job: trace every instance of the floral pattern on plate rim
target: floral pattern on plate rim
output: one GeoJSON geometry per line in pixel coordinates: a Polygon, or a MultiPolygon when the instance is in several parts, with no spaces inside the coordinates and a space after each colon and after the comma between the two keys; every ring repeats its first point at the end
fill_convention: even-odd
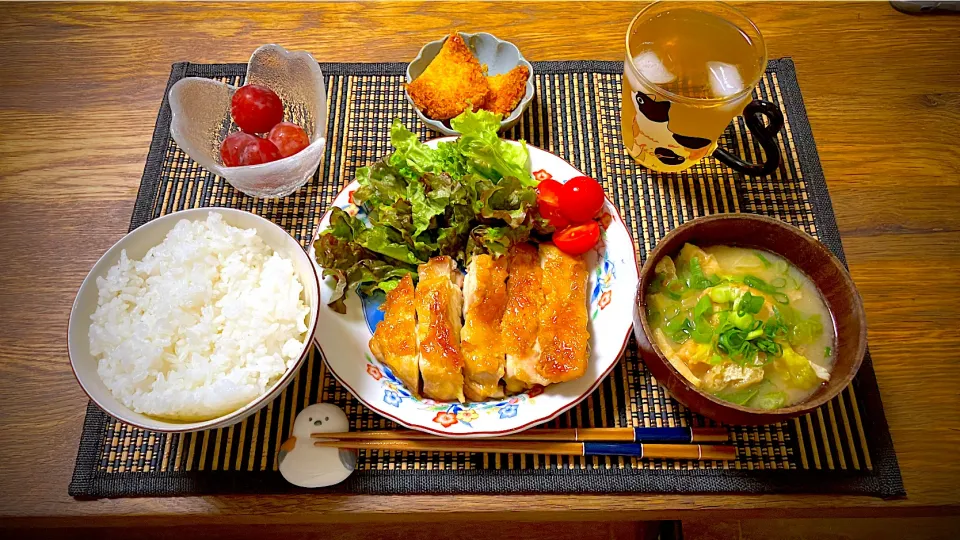
{"type": "Polygon", "coordinates": [[[441,402],[413,395],[392,372],[389,367],[378,362],[369,355],[366,355],[366,371],[369,376],[380,383],[383,390],[382,401],[388,405],[398,408],[406,402],[414,404],[423,411],[435,413],[432,421],[447,429],[455,424],[461,424],[472,428],[471,423],[485,414],[500,419],[508,419],[516,416],[521,405],[534,403],[534,399],[543,393],[543,387],[537,386],[523,393],[499,400],[463,403],[455,402],[441,402]]]}
{"type": "Polygon", "coordinates": [[[598,263],[594,272],[596,277],[596,283],[591,293],[590,303],[591,309],[591,319],[596,319],[600,312],[608,306],[612,299],[613,284],[616,277],[616,267],[610,259],[606,248],[607,230],[613,219],[612,215],[604,209],[599,219],[601,230],[600,240],[594,249],[598,258],[598,263]]]}
{"type": "MultiPolygon", "coordinates": [[[[536,386],[526,392],[498,400],[462,403],[456,402],[440,402],[412,394],[387,366],[366,354],[366,373],[375,381],[379,382],[383,391],[381,401],[394,409],[411,405],[424,412],[433,413],[432,422],[446,429],[458,424],[473,429],[472,423],[482,417],[489,417],[495,421],[515,418],[523,405],[534,405],[536,397],[544,392],[544,387],[536,386]]],[[[601,227],[601,239],[593,251],[597,257],[597,265],[594,271],[596,282],[591,292],[590,303],[591,319],[595,319],[611,302],[613,285],[616,278],[616,268],[606,249],[607,229],[616,217],[605,208],[598,220],[601,227]]],[[[367,209],[354,203],[352,190],[348,195],[348,203],[339,207],[349,214],[368,224],[367,209]]],[[[553,179],[552,175],[543,169],[531,173],[538,180],[553,179]]],[[[355,290],[364,304],[368,299],[355,290]]]]}

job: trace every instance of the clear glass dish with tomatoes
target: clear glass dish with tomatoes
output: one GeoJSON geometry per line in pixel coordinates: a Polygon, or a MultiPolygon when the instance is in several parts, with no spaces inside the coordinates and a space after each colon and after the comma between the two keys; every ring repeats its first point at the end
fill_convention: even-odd
{"type": "Polygon", "coordinates": [[[181,149],[208,171],[224,178],[237,189],[253,197],[284,197],[302,186],[315,174],[322,158],[326,139],[326,92],[322,73],[315,59],[307,52],[289,52],[276,45],[265,45],[254,52],[248,64],[244,87],[236,87],[205,78],[189,77],[179,81],[170,89],[169,98],[172,113],[171,134],[181,149]]]}

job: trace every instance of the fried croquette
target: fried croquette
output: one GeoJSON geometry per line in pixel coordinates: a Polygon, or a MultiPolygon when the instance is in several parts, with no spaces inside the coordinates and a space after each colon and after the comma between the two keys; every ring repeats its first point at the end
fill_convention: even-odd
{"type": "Polygon", "coordinates": [[[491,89],[486,100],[481,108],[488,111],[501,114],[505,117],[509,116],[519,103],[525,94],[527,81],[530,74],[527,66],[519,65],[507,73],[488,77],[487,79],[491,89]]]}
{"type": "Polygon", "coordinates": [[[414,103],[427,117],[437,120],[446,120],[457,116],[469,108],[476,110],[484,104],[490,91],[490,86],[483,67],[467,46],[459,34],[455,32],[446,39],[441,50],[419,77],[405,87],[414,103]]]}

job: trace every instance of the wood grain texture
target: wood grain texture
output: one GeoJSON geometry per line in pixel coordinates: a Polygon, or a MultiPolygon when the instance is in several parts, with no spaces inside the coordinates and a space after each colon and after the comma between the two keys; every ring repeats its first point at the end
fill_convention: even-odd
{"type": "Polygon", "coordinates": [[[960,270],[960,147],[955,143],[960,116],[960,17],[907,16],[885,3],[753,3],[742,6],[766,36],[770,57],[793,56],[854,279],[865,299],[870,345],[908,496],[895,502],[856,496],[775,495],[461,496],[243,496],[75,501],[67,496],[86,400],[67,366],[65,327],[75,290],[98,257],[126,232],[156,115],[172,62],[243,62],[258,45],[271,42],[312,52],[320,61],[409,61],[423,43],[454,29],[491,32],[514,41],[531,60],[586,59],[621,60],[623,33],[638,3],[488,3],[484,4],[421,3],[259,4],[8,4],[0,18],[0,45],[6,54],[0,66],[0,357],[0,518],[4,525],[124,525],[257,523],[261,524],[382,521],[413,522],[467,519],[478,521],[630,520],[668,518],[919,515],[960,510],[960,397],[956,386],[960,378],[960,301],[954,281],[960,270]]]}

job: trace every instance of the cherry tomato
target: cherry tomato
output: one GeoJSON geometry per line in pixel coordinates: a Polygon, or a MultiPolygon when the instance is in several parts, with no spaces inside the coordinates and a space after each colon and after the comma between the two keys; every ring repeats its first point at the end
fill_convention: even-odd
{"type": "Polygon", "coordinates": [[[280,122],[274,126],[269,132],[267,139],[275,145],[279,151],[282,157],[288,157],[297,153],[307,147],[310,143],[309,138],[304,130],[298,125],[288,122],[280,122]]]}
{"type": "Polygon", "coordinates": [[[231,114],[234,121],[242,131],[249,133],[264,133],[283,120],[283,103],[277,94],[267,87],[256,85],[245,85],[237,90],[234,94],[231,101],[231,114]]]}
{"type": "Polygon", "coordinates": [[[274,161],[281,158],[280,154],[276,146],[270,141],[242,132],[235,132],[227,136],[222,143],[220,148],[221,158],[224,165],[230,167],[254,165],[274,161]]]}
{"type": "Polygon", "coordinates": [[[589,221],[586,223],[570,226],[553,234],[553,241],[557,248],[566,253],[572,255],[578,255],[587,252],[597,244],[600,236],[600,228],[596,221],[589,221]]]}
{"type": "Polygon", "coordinates": [[[560,194],[563,189],[563,185],[556,181],[551,179],[541,181],[538,185],[537,190],[538,208],[541,216],[548,220],[553,226],[559,230],[569,225],[569,222],[564,216],[560,209],[560,194]]]}
{"type": "Polygon", "coordinates": [[[602,187],[595,179],[585,176],[579,176],[571,179],[565,183],[559,197],[559,206],[564,216],[571,222],[577,224],[592,220],[604,205],[604,192],[602,187]]]}

